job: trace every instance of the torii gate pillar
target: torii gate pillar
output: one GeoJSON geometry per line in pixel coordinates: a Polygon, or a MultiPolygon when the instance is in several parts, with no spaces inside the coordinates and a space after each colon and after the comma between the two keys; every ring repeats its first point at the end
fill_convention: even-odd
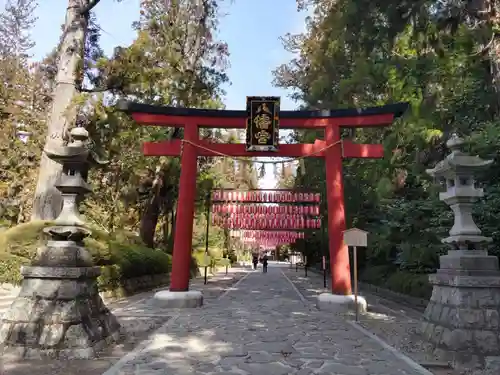
{"type": "MultiPolygon", "coordinates": [[[[176,216],[172,264],[170,290],[174,292],[187,291],[189,286],[191,255],[191,251],[185,251],[192,248],[192,241],[193,221],[195,208],[196,192],[197,162],[197,151],[195,146],[185,141],[182,146],[181,157],[181,167],[179,185],[178,202],[181,202],[176,211],[176,216]]],[[[198,125],[192,123],[185,127],[184,139],[194,143],[198,141],[198,125]]]]}
{"type": "Polygon", "coordinates": [[[329,237],[330,270],[332,279],[331,284],[332,294],[351,294],[351,287],[350,266],[348,248],[344,243],[342,235],[346,228],[344,198],[343,170],[342,161],[342,147],[333,145],[340,143],[340,127],[328,126],[325,129],[325,140],[327,146],[332,146],[325,151],[325,165],[326,179],[325,183],[328,214],[328,220],[327,225],[329,237]]]}

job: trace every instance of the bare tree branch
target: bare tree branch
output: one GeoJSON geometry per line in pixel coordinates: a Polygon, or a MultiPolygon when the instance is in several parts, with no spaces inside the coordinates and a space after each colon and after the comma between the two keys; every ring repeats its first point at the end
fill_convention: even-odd
{"type": "Polygon", "coordinates": [[[85,15],[89,13],[101,0],[90,0],[87,5],[80,10],[80,14],[85,15]]]}
{"type": "Polygon", "coordinates": [[[78,91],[81,92],[90,93],[94,93],[110,91],[114,90],[119,91],[123,89],[124,88],[119,85],[115,86],[112,86],[98,87],[90,89],[85,88],[78,86],[77,87],[78,91]]]}
{"type": "Polygon", "coordinates": [[[88,93],[92,93],[105,92],[111,90],[111,89],[106,87],[102,88],[99,88],[89,89],[81,87],[82,88],[78,88],[78,91],[88,93]]]}
{"type": "Polygon", "coordinates": [[[497,35],[493,31],[490,41],[484,46],[476,52],[472,54],[468,55],[471,56],[476,56],[485,54],[490,49],[494,42],[497,35]]]}

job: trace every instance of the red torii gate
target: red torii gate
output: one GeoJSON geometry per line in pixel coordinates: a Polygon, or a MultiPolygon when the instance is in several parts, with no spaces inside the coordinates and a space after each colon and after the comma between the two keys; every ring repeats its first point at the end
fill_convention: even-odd
{"type": "Polygon", "coordinates": [[[118,108],[127,113],[140,125],[155,126],[184,127],[184,139],[156,142],[144,142],[143,147],[144,156],[181,156],[181,169],[178,202],[182,205],[177,209],[170,289],[171,293],[189,291],[193,222],[196,194],[197,156],[204,156],[261,157],[301,157],[308,156],[325,158],[329,245],[332,293],[342,295],[351,295],[351,283],[348,248],[343,241],[343,232],[346,228],[345,222],[342,165],[342,158],[382,158],[384,154],[383,146],[379,144],[357,144],[347,140],[341,140],[341,128],[384,127],[389,126],[408,109],[408,103],[400,103],[363,109],[349,109],[314,111],[280,111],[280,129],[324,129],[324,140],[317,140],[312,144],[280,144],[278,152],[260,152],[246,151],[246,144],[221,144],[208,142],[199,138],[199,127],[209,128],[246,129],[248,112],[236,110],[220,110],[168,107],[148,105],[131,102],[120,102],[118,108]]]}

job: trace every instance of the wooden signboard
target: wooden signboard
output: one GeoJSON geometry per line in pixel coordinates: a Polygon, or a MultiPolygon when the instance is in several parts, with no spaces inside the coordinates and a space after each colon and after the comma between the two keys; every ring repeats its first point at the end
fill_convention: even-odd
{"type": "Polygon", "coordinates": [[[247,97],[246,109],[247,111],[246,146],[246,151],[278,151],[279,137],[279,123],[280,101],[280,97],[247,97]]]}
{"type": "Polygon", "coordinates": [[[355,319],[357,323],[359,316],[358,293],[358,276],[357,253],[357,247],[367,247],[367,238],[368,232],[357,228],[351,228],[343,232],[344,243],[348,246],[352,247],[353,251],[353,255],[354,285],[355,309],[355,319]]]}
{"type": "Polygon", "coordinates": [[[350,228],[352,229],[344,230],[343,235],[344,241],[347,246],[360,247],[366,247],[367,245],[367,236],[368,232],[365,231],[357,228],[350,228]]]}

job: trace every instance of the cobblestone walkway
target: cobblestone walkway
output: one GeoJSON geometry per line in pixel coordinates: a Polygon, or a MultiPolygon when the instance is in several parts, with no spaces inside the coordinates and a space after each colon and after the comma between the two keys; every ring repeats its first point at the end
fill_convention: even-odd
{"type": "Polygon", "coordinates": [[[251,273],[234,286],[231,291],[218,300],[208,303],[203,309],[182,310],[165,325],[151,336],[134,355],[123,359],[103,375],[186,375],[190,374],[261,375],[306,375],[310,374],[333,375],[416,375],[417,371],[346,322],[345,318],[318,311],[304,303],[297,292],[278,266],[270,266],[267,275],[258,271],[251,273]]]}

